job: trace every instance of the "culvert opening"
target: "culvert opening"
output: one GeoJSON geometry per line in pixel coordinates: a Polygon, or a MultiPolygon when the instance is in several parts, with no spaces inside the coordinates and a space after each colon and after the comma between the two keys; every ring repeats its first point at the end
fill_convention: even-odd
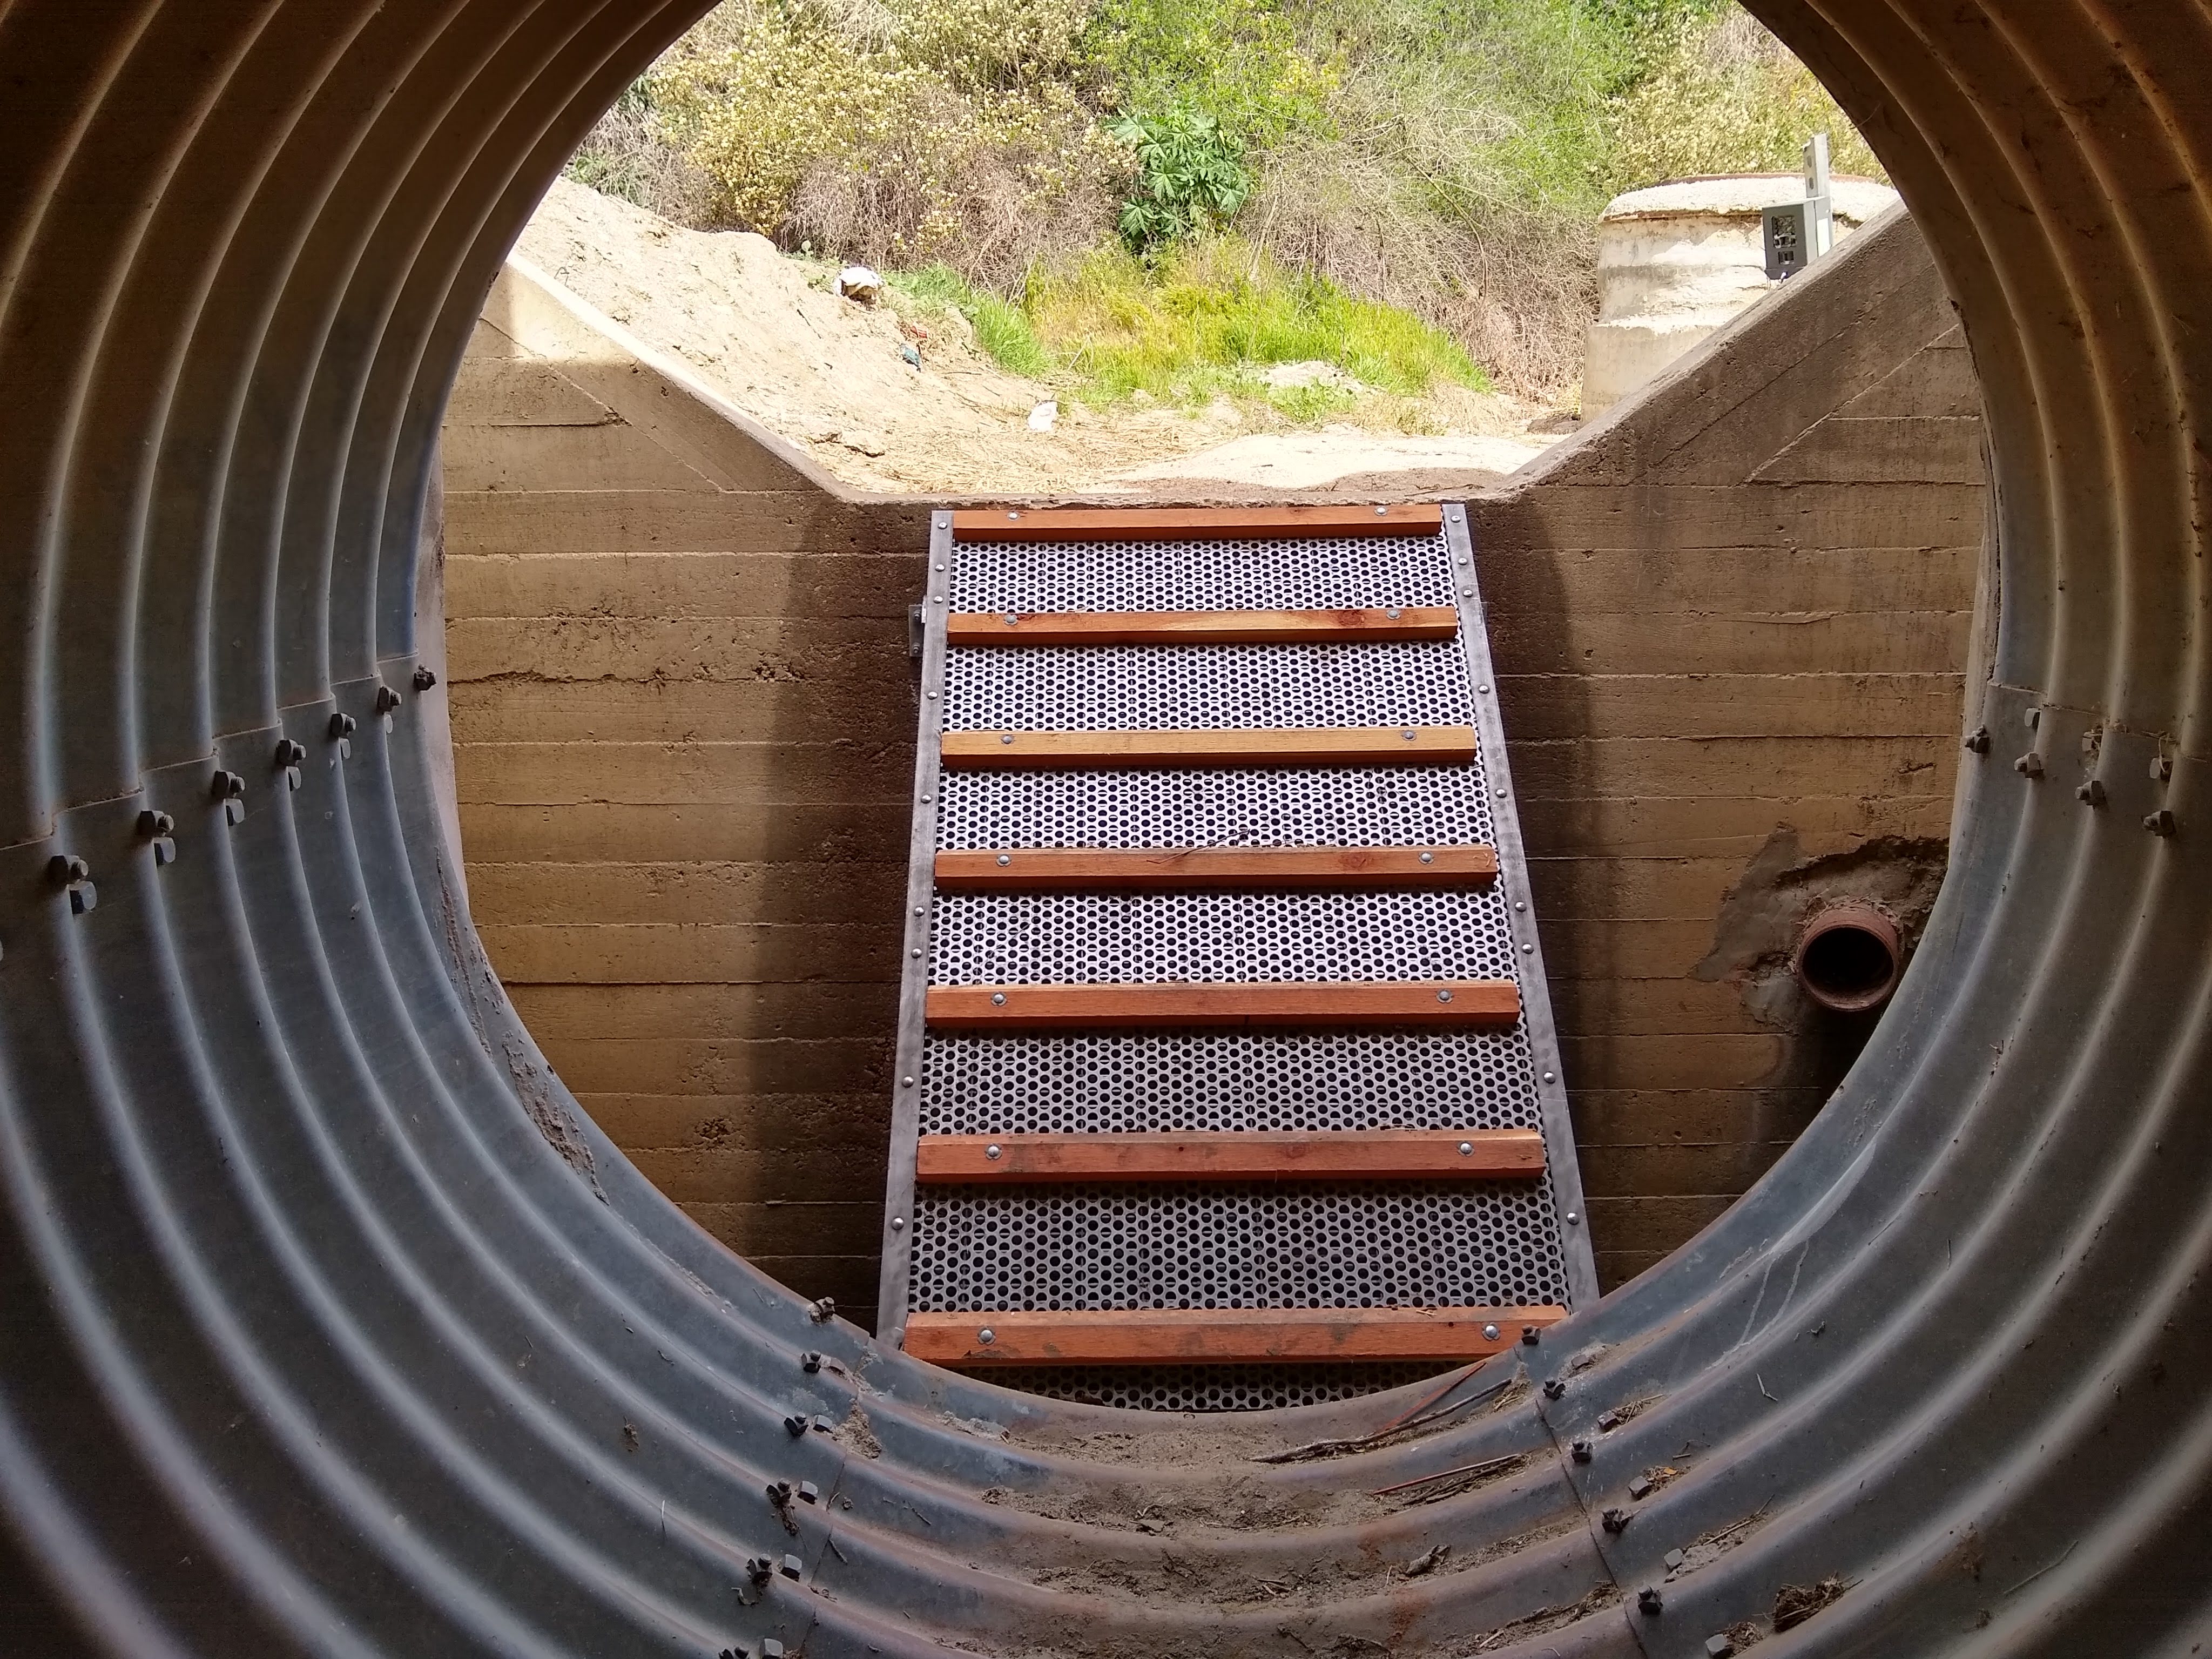
{"type": "MultiPolygon", "coordinates": [[[[1093,406],[1074,363],[1093,362],[1097,318],[1064,301],[1085,266],[1081,246],[1057,278],[1007,287],[985,269],[931,272],[923,253],[834,237],[799,215],[801,194],[818,208],[860,163],[846,150],[809,152],[790,202],[763,220],[672,198],[679,107],[653,99],[754,95],[720,83],[763,40],[751,25],[726,39],[708,32],[644,80],[582,151],[518,249],[545,284],[504,276],[459,380],[446,457],[460,531],[451,544],[461,659],[454,683],[477,905],[517,1000],[590,1111],[703,1226],[786,1282],[877,1327],[878,1235],[912,1235],[913,1221],[846,1176],[883,1160],[882,1079],[902,1077],[882,1029],[899,959],[866,943],[897,898],[910,805],[853,757],[903,750],[915,732],[904,627],[921,580],[921,514],[866,489],[959,489],[1009,497],[1104,476],[1085,443],[1162,426],[1212,448],[1248,439],[1399,445],[1427,465],[1432,433],[1347,433],[1367,390],[1269,382],[1306,361],[1218,362],[1093,406]],[[663,441],[662,406],[690,396],[694,379],[788,445],[765,461],[735,437],[707,454],[663,441]],[[523,523],[618,490],[655,501],[617,562],[583,522],[523,523]],[[820,490],[860,532],[786,541],[787,494],[820,490]],[[594,310],[672,371],[602,373],[594,310]],[[965,421],[993,441],[971,471],[929,471],[908,441],[967,444],[965,421]],[[1019,376],[994,353],[1017,321],[1038,337],[1037,374],[1019,376]],[[769,497],[726,487],[800,458],[820,469],[769,497]],[[521,741],[563,744],[559,775],[514,779],[521,741]],[[546,647],[588,628],[607,654],[578,659],[546,647]],[[839,281],[855,261],[884,279],[872,301],[839,281]],[[781,316],[792,336],[770,352],[762,318],[781,316]],[[952,392],[994,386],[990,408],[968,409],[952,392]],[[550,555],[522,568],[507,550],[527,543],[550,555]],[[1060,400],[1058,425],[1029,423],[1048,398],[1060,400]],[[680,776],[645,746],[678,744],[680,776]],[[724,763],[741,744],[761,778],[724,763]],[[808,1152],[763,1159],[803,1132],[808,1152]],[[738,809],[708,831],[702,806],[738,809]]],[[[1091,228],[1116,281],[1148,296],[1182,268],[1234,277],[1224,224],[1133,264],[1109,226],[1091,228]]],[[[1690,627],[1763,572],[1733,567],[1720,538],[1714,556],[1664,583],[1656,605],[1690,627]]],[[[1686,1227],[1640,1216],[1607,1239],[1600,1285],[1620,1282],[1661,1258],[1686,1227]]],[[[1565,960],[1644,951],[1641,921],[1556,917],[1565,960]]],[[[1565,994],[1565,1032],[1585,1054],[1622,1035],[1579,981],[1565,994]]],[[[1269,500],[1261,483],[1147,478],[1138,499],[1269,500]]],[[[1146,1403],[1212,1409],[1215,1373],[1146,1380],[1146,1403]]],[[[1595,1160],[1613,1200],[1662,1196],[1610,1149],[1595,1160]]],[[[1557,735],[1615,738],[1596,702],[1557,735]]],[[[1842,765],[1836,793],[1881,796],[1886,781],[1842,765]]],[[[1625,863],[1631,838],[1607,829],[1587,860],[1625,863]]],[[[1793,162],[1788,151],[1711,163],[1771,173],[1793,162]]],[[[1591,677],[1675,671],[1613,655],[1591,677]]],[[[1509,706],[1508,730],[1536,733],[1541,713],[1509,706]]],[[[1697,1081],[1717,1093],[1744,1082],[1711,1066],[1697,1081]]],[[[1586,240],[1607,190],[1590,198],[1573,234],[1586,240]]],[[[1578,354],[1589,292],[1563,337],[1578,354]]],[[[1716,1155],[1705,1189],[1739,1178],[1716,1155]]],[[[1905,667],[1935,674],[1957,664],[1914,657],[1905,667]]],[[[1458,345],[1490,364],[1480,330],[1458,345]]],[[[1389,498],[1369,477],[1355,499],[1389,498]]],[[[1944,606],[1971,604],[1971,580],[1944,606]]]]}

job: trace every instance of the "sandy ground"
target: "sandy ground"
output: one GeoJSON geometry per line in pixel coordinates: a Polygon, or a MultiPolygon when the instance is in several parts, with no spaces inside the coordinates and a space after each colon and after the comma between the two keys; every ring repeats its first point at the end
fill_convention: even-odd
{"type": "Polygon", "coordinates": [[[1199,412],[1125,408],[1102,414],[1063,399],[1051,431],[1032,430],[1029,417],[1054,388],[1003,372],[978,350],[957,315],[920,320],[836,295],[825,270],[785,256],[764,238],[745,233],[696,233],[566,179],[556,183],[524,233],[517,250],[541,270],[651,343],[683,358],[736,404],[849,483],[874,489],[1024,495],[1118,489],[1155,493],[1165,483],[1305,490],[1379,475],[1510,471],[1557,439],[1525,431],[1543,411],[1505,398],[1455,393],[1444,435],[1411,437],[1346,426],[1253,431],[1254,418],[1224,401],[1199,412]]]}

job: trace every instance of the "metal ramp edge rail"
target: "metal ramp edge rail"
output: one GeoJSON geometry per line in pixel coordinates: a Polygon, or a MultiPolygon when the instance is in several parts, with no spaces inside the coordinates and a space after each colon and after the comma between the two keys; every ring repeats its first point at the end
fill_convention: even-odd
{"type": "Polygon", "coordinates": [[[1459,507],[994,510],[934,514],[923,617],[913,838],[883,1258],[881,1337],[917,1356],[1018,1381],[1016,1368],[1052,1367],[1057,1385],[1113,1370],[1127,1401],[1140,1366],[1294,1367],[1310,1399],[1376,1386],[1352,1361],[1433,1366],[1493,1353],[1595,1298],[1595,1280],[1465,512],[1459,507]],[[1266,971],[1227,975],[1205,963],[1223,944],[1266,971]],[[1167,1257],[1270,1254],[1284,1260],[1169,1266],[1167,1257]],[[1103,1065],[1122,1099],[1103,1106],[1090,1092],[1103,1065]],[[1445,1296],[1478,1279],[1522,1296],[1445,1296]],[[986,1056],[962,1070],[957,1044],[986,1056]]]}

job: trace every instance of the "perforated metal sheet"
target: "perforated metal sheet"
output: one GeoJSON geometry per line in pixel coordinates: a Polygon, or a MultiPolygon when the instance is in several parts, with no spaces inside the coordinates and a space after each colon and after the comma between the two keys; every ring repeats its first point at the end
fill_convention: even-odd
{"type": "Polygon", "coordinates": [[[1094,848],[1358,845],[1391,846],[1489,842],[1494,838],[1489,802],[1479,765],[1422,765],[1316,769],[1167,769],[1125,770],[961,771],[942,775],[937,845],[947,850],[1002,847],[1094,848]]]}
{"type": "Polygon", "coordinates": [[[1361,727],[1472,724],[1474,711],[1459,646],[1450,640],[1357,644],[1181,647],[1104,646],[959,648],[948,653],[944,702],[947,730],[1109,730],[1361,727]]]}
{"type": "Polygon", "coordinates": [[[1455,601],[1444,537],[1424,536],[1146,542],[1134,557],[1128,542],[961,544],[951,576],[951,608],[957,611],[1012,611],[1325,609],[1398,605],[1445,605],[1455,601]]]}
{"type": "Polygon", "coordinates": [[[1550,1191],[1546,1184],[1501,1182],[1287,1185],[1111,1185],[1025,1188],[931,1188],[921,1191],[915,1209],[915,1253],[911,1307],[921,1311],[1100,1309],[1333,1308],[1562,1304],[1569,1294],[1550,1191]]]}
{"type": "Polygon", "coordinates": [[[1443,1373],[1433,1364],[1395,1364],[1227,1365],[1165,1367],[994,1368],[989,1378],[999,1384],[1047,1396],[1130,1409],[1195,1413],[1255,1411],[1322,1403],[1397,1387],[1443,1373]]]}
{"type": "MultiPolygon", "coordinates": [[[[931,894],[915,927],[917,984],[1521,979],[1533,936],[1518,855],[1507,856],[1487,762],[1503,744],[1473,665],[1487,662],[1479,631],[1450,641],[1253,647],[946,647],[932,605],[933,729],[1164,729],[1478,724],[1486,748],[1473,763],[1447,766],[932,772],[921,798],[936,848],[1498,844],[1507,868],[1485,890],[1384,893],[931,894]]],[[[1534,1182],[903,1188],[904,1304],[911,1311],[1571,1304],[1574,1284],[1552,1174],[1534,1182]]],[[[1525,1021],[1509,1031],[1176,1031],[917,1035],[902,1104],[916,1133],[1535,1127],[1558,1133],[1556,1059],[1525,1021]]],[[[1441,536],[1279,542],[954,545],[944,580],[952,610],[1012,611],[1249,609],[1455,604],[1474,594],[1455,539],[1441,536]]],[[[1024,1374],[1040,1391],[1160,1409],[1249,1409],[1343,1397],[1434,1372],[1434,1366],[1068,1368],[1024,1374]]]]}
{"type": "Polygon", "coordinates": [[[1528,1036],[1518,1026],[1505,1031],[1190,1031],[1075,1034],[1028,1036],[932,1034],[925,1046],[921,1124],[924,1133],[1270,1132],[1387,1128],[1527,1128],[1541,1125],[1528,1036]]]}
{"type": "Polygon", "coordinates": [[[932,969],[934,981],[949,984],[1390,981],[1513,977],[1516,953],[1503,898],[1490,891],[1442,890],[1424,892],[1321,892],[1044,893],[941,895],[936,899],[932,969]]]}

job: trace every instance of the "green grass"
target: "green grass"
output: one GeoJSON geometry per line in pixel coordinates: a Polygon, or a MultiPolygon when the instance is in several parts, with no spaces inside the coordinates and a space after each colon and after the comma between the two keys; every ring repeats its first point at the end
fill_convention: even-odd
{"type": "Polygon", "coordinates": [[[1248,243],[1231,236],[1190,244],[1149,263],[1112,246],[1096,250],[1065,272],[1033,275],[1022,305],[977,289],[943,264],[886,279],[908,307],[926,315],[956,312],[969,320],[981,349],[1003,369],[1042,381],[1097,407],[1112,407],[1138,396],[1186,409],[1219,398],[1263,403],[1294,423],[1310,424],[1350,412],[1359,398],[1341,386],[1267,388],[1261,377],[1273,365],[1321,360],[1379,392],[1417,399],[1445,384],[1489,390],[1488,379],[1451,337],[1401,309],[1350,297],[1322,278],[1285,271],[1248,243]]]}
{"type": "Polygon", "coordinates": [[[1000,368],[1027,378],[1045,379],[1053,373],[1054,361],[1034,333],[1029,319],[1020,308],[997,295],[975,288],[953,269],[939,263],[908,273],[891,273],[885,279],[891,288],[926,312],[957,312],[970,323],[980,347],[1000,368]]]}
{"type": "MultiPolygon", "coordinates": [[[[1033,278],[1025,311],[1037,338],[1075,377],[1077,394],[1095,404],[1111,405],[1142,392],[1160,401],[1187,405],[1229,391],[1258,394],[1260,374],[1274,364],[1324,361],[1376,390],[1418,398],[1446,383],[1487,390],[1487,379],[1455,341],[1406,311],[1350,297],[1322,278],[1282,270],[1264,253],[1238,238],[1228,237],[1181,246],[1152,264],[1113,247],[1094,251],[1068,272],[1033,278]]],[[[1342,392],[1318,386],[1275,393],[1267,400],[1293,419],[1318,419],[1351,406],[1342,392]]]]}

